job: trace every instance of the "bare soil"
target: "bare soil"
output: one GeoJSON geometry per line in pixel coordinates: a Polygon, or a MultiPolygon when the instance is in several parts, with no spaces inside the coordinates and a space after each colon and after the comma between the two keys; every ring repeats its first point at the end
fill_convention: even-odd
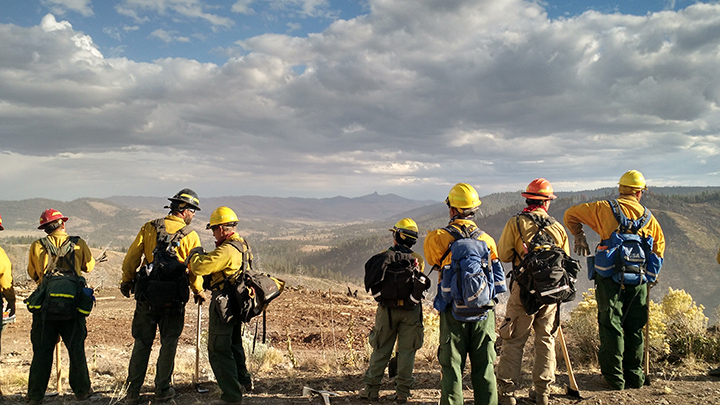
{"type": "MultiPolygon", "coordinates": [[[[323,404],[321,397],[302,397],[303,386],[337,393],[330,401],[334,404],[367,404],[357,397],[369,353],[366,342],[374,321],[375,304],[362,290],[355,296],[349,295],[345,285],[330,287],[319,281],[290,277],[287,289],[271,306],[267,314],[267,345],[262,344],[262,318],[247,325],[249,335],[259,334],[257,340],[248,339],[247,351],[256,389],[244,398],[243,403],[269,405],[306,403],[323,404]],[[260,351],[267,353],[259,360],[260,351]],[[276,356],[267,355],[271,350],[276,356]]],[[[121,296],[117,289],[105,289],[98,292],[97,305],[88,319],[87,358],[96,395],[89,399],[91,403],[113,404],[122,399],[122,387],[132,347],[131,324],[135,302],[121,296]]],[[[651,386],[640,389],[621,391],[608,391],[600,385],[599,371],[592,369],[576,369],[576,377],[586,404],[720,404],[720,379],[707,376],[704,367],[685,367],[654,371],[651,386]]],[[[191,303],[186,307],[186,326],[180,341],[174,378],[177,404],[197,404],[218,398],[219,392],[207,360],[205,342],[201,342],[200,386],[209,389],[208,393],[198,393],[193,381],[197,324],[197,307],[191,303]]],[[[2,386],[7,403],[22,402],[25,394],[28,368],[33,354],[29,340],[31,315],[19,303],[16,322],[7,326],[2,335],[2,386]]],[[[418,353],[415,372],[416,384],[410,404],[438,404],[440,373],[434,354],[437,343],[426,339],[426,347],[418,353]]],[[[560,356],[557,381],[551,401],[555,404],[573,404],[581,401],[563,394],[568,379],[560,356]]],[[[67,357],[63,348],[61,395],[48,396],[44,402],[49,404],[75,402],[67,381],[67,357]]],[[[151,402],[154,362],[150,364],[142,401],[151,402]]],[[[525,370],[518,404],[532,404],[527,397],[529,373],[525,370]]],[[[393,393],[393,382],[385,378],[381,397],[393,393]]],[[[207,304],[201,307],[203,339],[207,329],[207,304]]],[[[465,377],[466,404],[473,404],[469,378],[465,377]]],[[[50,395],[57,391],[57,382],[54,374],[47,389],[50,395]]],[[[20,295],[28,295],[31,289],[18,288],[20,295]]],[[[426,314],[434,312],[429,305],[425,307],[426,314]]],[[[359,287],[350,285],[351,292],[359,287]]],[[[157,357],[156,350],[151,361],[157,357]]]]}

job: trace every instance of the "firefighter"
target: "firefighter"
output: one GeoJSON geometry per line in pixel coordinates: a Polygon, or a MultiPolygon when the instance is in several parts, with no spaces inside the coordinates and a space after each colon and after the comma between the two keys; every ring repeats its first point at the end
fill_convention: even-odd
{"type": "MultiPolygon", "coordinates": [[[[438,350],[438,359],[441,366],[441,405],[461,405],[463,401],[462,374],[468,355],[471,363],[471,378],[475,403],[480,404],[496,405],[498,401],[496,379],[493,367],[496,358],[495,343],[495,313],[493,308],[484,309],[482,313],[465,320],[457,319],[452,309],[453,304],[445,301],[437,294],[433,305],[440,313],[440,342],[438,350]]],[[[449,226],[458,231],[462,229],[473,231],[478,228],[473,219],[480,206],[481,202],[475,189],[467,183],[457,183],[450,191],[445,201],[448,208],[450,219],[449,226]]],[[[424,252],[428,263],[439,270],[440,282],[445,276],[443,267],[451,263],[452,255],[447,251],[455,239],[447,229],[437,229],[429,233],[424,242],[424,252]]],[[[504,271],[498,259],[495,241],[485,232],[475,238],[485,243],[489,252],[489,261],[495,293],[506,292],[504,271]]]]}
{"type": "MultiPolygon", "coordinates": [[[[413,275],[405,286],[399,287],[397,282],[393,283],[392,290],[407,292],[405,299],[384,299],[380,292],[374,325],[369,337],[370,344],[373,349],[364,378],[365,387],[360,391],[359,396],[364,399],[375,400],[379,399],[379,391],[384,372],[391,358],[392,352],[397,340],[397,374],[395,378],[396,393],[386,398],[397,403],[406,403],[410,394],[410,390],[414,382],[413,371],[416,351],[423,345],[423,318],[421,301],[411,299],[415,277],[413,275]]],[[[379,265],[389,253],[394,256],[396,251],[414,256],[414,262],[405,261],[412,266],[412,271],[424,272],[424,260],[422,256],[411,249],[418,239],[418,226],[412,218],[404,218],[397,222],[390,231],[393,232],[393,246],[386,251],[370,259],[366,265],[366,281],[371,274],[383,274],[383,268],[379,265]]],[[[366,290],[370,288],[370,283],[366,282],[366,290]]]]}
{"type": "MultiPolygon", "coordinates": [[[[11,263],[5,251],[0,246],[0,296],[5,299],[6,304],[3,309],[3,312],[7,312],[7,317],[10,318],[14,317],[16,308],[15,303],[16,300],[14,288],[13,289],[12,268],[11,263]]],[[[2,223],[2,217],[0,217],[0,231],[4,230],[2,223]]],[[[4,324],[0,326],[0,338],[3,329],[4,329],[4,324]]],[[[2,393],[0,390],[0,400],[2,400],[2,393]]]]}
{"type": "MultiPolygon", "coordinates": [[[[89,376],[84,345],[87,336],[86,317],[77,313],[69,320],[49,320],[41,310],[33,313],[31,332],[31,341],[33,349],[33,355],[28,378],[28,400],[30,405],[37,405],[43,401],[52,369],[54,348],[60,337],[68,350],[69,360],[69,382],[72,390],[78,400],[87,400],[93,393],[89,376]]],[[[69,218],[54,209],[47,209],[41,214],[38,228],[47,233],[46,237],[32,243],[29,250],[28,275],[40,285],[46,273],[60,265],[70,267],[74,262],[74,268],[66,270],[74,270],[78,276],[83,272],[91,272],[95,265],[95,261],[85,241],[78,237],[72,237],[67,234],[65,224],[69,218]],[[74,244],[71,251],[65,256],[68,260],[59,259],[49,251],[64,247],[66,242],[74,244]]]]}
{"type": "Polygon", "coordinates": [[[139,402],[141,389],[144,382],[155,336],[158,329],[160,334],[160,348],[156,366],[154,398],[155,402],[166,402],[174,397],[175,391],[171,384],[175,356],[179,338],[184,327],[185,305],[185,298],[174,294],[159,294],[155,290],[155,297],[163,296],[163,302],[151,302],[146,295],[148,283],[136,282],[137,278],[145,276],[145,271],[142,267],[154,262],[154,252],[158,242],[158,235],[171,238],[178,244],[174,249],[173,263],[162,265],[175,266],[182,270],[182,275],[175,280],[167,280],[162,285],[169,286],[172,291],[179,295],[187,293],[188,282],[194,294],[195,303],[201,305],[204,300],[201,277],[183,274],[187,271],[184,263],[190,251],[201,245],[198,234],[189,227],[195,215],[200,209],[198,196],[193,190],[185,188],[181,190],[172,197],[168,198],[170,211],[167,216],[147,223],[142,227],[135,239],[128,249],[122,265],[121,293],[129,299],[131,293],[135,293],[136,305],[132,325],[132,333],[134,344],[128,368],[126,404],[134,405],[139,402]]]}
{"type": "MultiPolygon", "coordinates": [[[[611,389],[641,388],[646,377],[642,368],[644,342],[643,329],[647,321],[648,291],[648,284],[631,285],[614,281],[613,277],[604,277],[596,272],[594,276],[597,302],[600,345],[598,355],[601,371],[605,381],[611,389]]],[[[604,200],[572,206],[565,211],[564,218],[565,227],[574,235],[574,252],[580,256],[590,256],[590,251],[582,225],[586,225],[599,234],[602,241],[608,240],[613,232],[620,228],[609,201],[604,200]]],[[[638,170],[630,170],[622,175],[618,183],[619,197],[617,201],[622,212],[631,220],[639,219],[644,215],[645,207],[639,203],[643,194],[648,188],[644,176],[638,170]]],[[[645,237],[651,236],[654,242],[648,260],[655,265],[649,266],[641,277],[651,283],[656,282],[659,271],[662,265],[665,248],[664,234],[657,219],[653,216],[638,233],[645,237]]]]}
{"type": "MultiPolygon", "coordinates": [[[[216,300],[211,299],[209,311],[208,352],[210,364],[222,393],[220,399],[211,402],[211,405],[224,405],[242,402],[243,394],[253,389],[252,377],[246,366],[246,356],[242,345],[241,322],[236,319],[224,324],[218,313],[216,300]]],[[[248,244],[236,231],[238,218],[234,211],[228,207],[222,206],[213,211],[206,228],[212,230],[215,240],[216,248],[207,254],[199,250],[192,252],[188,262],[189,270],[196,275],[209,277],[209,286],[214,298],[220,293],[226,279],[239,271],[243,271],[245,263],[252,262],[252,253],[248,244]],[[238,250],[232,241],[237,241],[243,247],[243,251],[238,250]]]]}
{"type": "MultiPolygon", "coordinates": [[[[530,394],[538,405],[548,405],[550,384],[554,382],[556,365],[554,343],[554,334],[558,304],[544,304],[532,315],[527,314],[521,299],[521,285],[513,281],[510,290],[510,296],[506,308],[505,318],[499,330],[502,341],[502,353],[498,362],[497,373],[501,405],[516,405],[516,399],[514,393],[520,378],[524,346],[531,332],[535,333],[534,348],[535,352],[532,375],[534,388],[530,394]]],[[[520,195],[526,198],[526,206],[523,211],[524,215],[513,216],[506,224],[498,243],[498,254],[501,261],[512,264],[513,269],[518,269],[527,251],[527,243],[533,239],[538,231],[538,225],[526,215],[535,215],[542,218],[550,218],[547,212],[552,201],[555,197],[551,183],[545,179],[539,178],[532,181],[520,195]]],[[[568,238],[564,228],[559,222],[554,222],[545,228],[545,232],[551,236],[557,246],[563,248],[568,255],[570,254],[568,238]]]]}

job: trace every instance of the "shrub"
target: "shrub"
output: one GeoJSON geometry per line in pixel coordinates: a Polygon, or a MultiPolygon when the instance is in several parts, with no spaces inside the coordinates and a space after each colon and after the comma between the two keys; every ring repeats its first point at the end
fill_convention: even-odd
{"type": "Polygon", "coordinates": [[[597,364],[597,353],[599,346],[597,315],[597,304],[595,296],[595,289],[591,288],[588,291],[583,293],[583,299],[570,313],[570,318],[565,326],[572,335],[572,339],[568,339],[567,344],[573,347],[573,351],[579,363],[588,364],[597,364]]]}
{"type": "MultiPolygon", "coordinates": [[[[707,331],[708,318],[703,313],[704,307],[695,303],[690,294],[682,290],[675,290],[670,288],[659,304],[649,300],[649,340],[651,360],[664,360],[675,362],[685,359],[699,359],[713,362],[720,354],[720,338],[712,336],[707,331]]],[[[565,324],[572,337],[567,343],[572,347],[578,362],[588,364],[597,364],[597,351],[599,347],[597,316],[597,305],[594,289],[590,289],[583,294],[583,300],[570,313],[570,320],[565,324]]]]}
{"type": "Polygon", "coordinates": [[[422,359],[431,365],[437,358],[437,349],[439,345],[439,312],[432,310],[428,310],[424,307],[423,312],[423,319],[424,331],[423,346],[418,351],[416,357],[422,359]]]}
{"type": "Polygon", "coordinates": [[[666,324],[667,361],[676,362],[688,358],[713,361],[718,352],[718,340],[709,336],[707,330],[708,318],[703,314],[704,306],[696,304],[688,293],[683,290],[674,290],[670,287],[661,304],[664,316],[663,320],[666,324]]]}

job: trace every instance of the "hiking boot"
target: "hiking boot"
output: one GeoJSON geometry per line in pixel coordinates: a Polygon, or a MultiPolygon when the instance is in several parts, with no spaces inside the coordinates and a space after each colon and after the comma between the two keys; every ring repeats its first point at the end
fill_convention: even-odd
{"type": "Polygon", "coordinates": [[[515,385],[511,380],[497,379],[498,387],[498,395],[499,405],[516,405],[517,401],[515,394],[515,385]]]}
{"type": "Polygon", "coordinates": [[[402,404],[407,403],[409,395],[406,396],[406,395],[394,393],[389,395],[385,397],[386,400],[393,401],[398,404],[402,404]]]}
{"type": "Polygon", "coordinates": [[[720,377],[720,367],[718,367],[718,368],[710,370],[708,373],[709,376],[720,377]]]}
{"type": "Polygon", "coordinates": [[[76,395],[76,399],[79,401],[84,401],[90,398],[94,393],[95,392],[91,389],[85,393],[80,395],[76,395]]]}
{"type": "Polygon", "coordinates": [[[173,387],[171,387],[166,390],[162,391],[160,394],[156,394],[154,399],[156,400],[153,402],[165,402],[169,401],[173,399],[175,395],[175,391],[173,387]]]}
{"type": "Polygon", "coordinates": [[[140,396],[139,392],[130,392],[128,391],[123,401],[123,405],[138,405],[140,401],[140,396]]]}
{"type": "Polygon", "coordinates": [[[606,379],[604,375],[599,375],[591,378],[591,381],[604,390],[622,390],[625,388],[623,387],[618,387],[614,386],[606,379]]]}
{"type": "Polygon", "coordinates": [[[372,401],[378,401],[379,399],[379,392],[375,391],[371,391],[366,385],[366,387],[360,390],[358,396],[362,399],[366,399],[372,401]]]}
{"type": "Polygon", "coordinates": [[[537,405],[549,405],[549,394],[545,393],[541,394],[536,393],[535,389],[530,389],[529,391],[529,395],[528,395],[530,400],[535,402],[536,404],[537,405]]]}
{"type": "Polygon", "coordinates": [[[499,398],[499,405],[516,405],[517,401],[514,395],[500,395],[499,398]]]}

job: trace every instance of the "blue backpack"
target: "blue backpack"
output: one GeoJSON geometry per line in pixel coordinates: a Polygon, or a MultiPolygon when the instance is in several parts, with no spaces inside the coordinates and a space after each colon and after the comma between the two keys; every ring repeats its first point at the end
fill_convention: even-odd
{"type": "Polygon", "coordinates": [[[662,260],[652,253],[653,241],[652,235],[645,237],[638,234],[639,230],[646,226],[652,217],[651,211],[645,208],[643,216],[633,221],[628,218],[621,210],[617,200],[607,200],[619,225],[618,229],[613,232],[609,238],[600,242],[596,249],[594,261],[594,272],[592,269],[589,278],[593,278],[593,272],[605,278],[610,277],[617,283],[634,286],[654,281],[661,265],[662,260]]]}
{"type": "MultiPolygon", "coordinates": [[[[486,242],[477,239],[484,233],[478,227],[471,231],[462,225],[460,230],[452,226],[443,228],[453,236],[454,240],[439,262],[442,262],[451,253],[451,263],[442,269],[442,273],[434,306],[440,311],[444,311],[448,305],[452,305],[451,311],[454,318],[461,321],[476,321],[484,319],[489,311],[495,306],[496,285],[492,267],[497,265],[490,260],[490,253],[486,242]]],[[[500,268],[500,273],[504,274],[498,261],[495,261],[500,268]]],[[[504,279],[500,281],[504,286],[504,279]]]]}

